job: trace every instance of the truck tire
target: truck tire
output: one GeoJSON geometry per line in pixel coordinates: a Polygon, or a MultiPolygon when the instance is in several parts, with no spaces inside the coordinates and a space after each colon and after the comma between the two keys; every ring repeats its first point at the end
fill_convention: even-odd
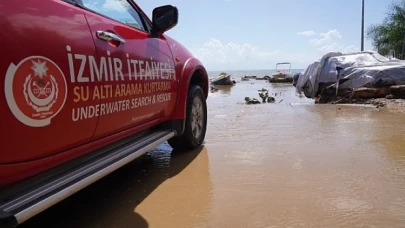
{"type": "Polygon", "coordinates": [[[199,85],[193,85],[188,92],[186,107],[186,111],[185,128],[183,134],[174,137],[168,140],[169,145],[176,151],[184,151],[191,150],[203,144],[205,138],[207,126],[207,106],[205,96],[203,91],[199,85]]]}

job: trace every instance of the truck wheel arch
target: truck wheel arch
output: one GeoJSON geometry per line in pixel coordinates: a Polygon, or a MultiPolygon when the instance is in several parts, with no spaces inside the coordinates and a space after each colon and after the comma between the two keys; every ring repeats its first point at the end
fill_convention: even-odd
{"type": "Polygon", "coordinates": [[[193,73],[191,77],[189,77],[188,89],[193,85],[197,85],[201,87],[204,92],[205,98],[209,97],[208,96],[208,77],[206,72],[205,69],[196,69],[193,73]]]}
{"type": "Polygon", "coordinates": [[[208,96],[209,87],[208,80],[208,74],[205,68],[199,60],[195,58],[189,58],[185,63],[181,73],[181,78],[176,108],[175,114],[174,115],[173,120],[180,120],[182,126],[177,130],[177,134],[182,134],[184,130],[184,121],[186,117],[186,110],[188,90],[190,89],[192,85],[199,85],[203,91],[206,99],[208,96]]]}
{"type": "Polygon", "coordinates": [[[187,97],[188,91],[191,85],[199,85],[204,92],[206,99],[208,96],[208,74],[205,68],[199,60],[195,58],[191,58],[186,61],[182,70],[178,97],[177,104],[177,109],[173,119],[185,119],[186,113],[186,107],[187,97]]]}

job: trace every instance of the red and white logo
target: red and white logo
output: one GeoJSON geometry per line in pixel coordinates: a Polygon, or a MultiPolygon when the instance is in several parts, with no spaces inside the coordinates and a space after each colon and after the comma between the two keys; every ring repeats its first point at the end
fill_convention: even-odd
{"type": "Polygon", "coordinates": [[[5,86],[5,94],[7,102],[11,111],[18,120],[26,125],[33,127],[42,127],[50,124],[52,118],[58,114],[64,106],[67,96],[67,84],[62,71],[52,60],[41,56],[33,56],[25,59],[16,65],[11,63],[6,73],[5,86]]]}

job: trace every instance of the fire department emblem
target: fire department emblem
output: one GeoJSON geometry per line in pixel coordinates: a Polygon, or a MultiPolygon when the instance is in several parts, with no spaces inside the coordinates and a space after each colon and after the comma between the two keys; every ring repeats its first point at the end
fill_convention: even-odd
{"type": "Polygon", "coordinates": [[[23,60],[17,65],[11,63],[6,73],[5,92],[7,102],[11,111],[20,122],[32,127],[42,127],[51,124],[51,119],[57,115],[63,107],[67,96],[67,86],[65,78],[60,68],[51,60],[47,58],[39,56],[33,56],[23,60]]]}

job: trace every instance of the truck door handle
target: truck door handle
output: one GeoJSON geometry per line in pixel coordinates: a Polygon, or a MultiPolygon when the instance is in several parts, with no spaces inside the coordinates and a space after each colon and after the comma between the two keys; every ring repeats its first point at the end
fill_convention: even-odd
{"type": "Polygon", "coordinates": [[[125,43],[126,41],[122,38],[116,34],[109,32],[101,31],[97,31],[96,33],[98,38],[102,40],[108,41],[108,42],[112,41],[116,41],[121,43],[125,43]]]}

